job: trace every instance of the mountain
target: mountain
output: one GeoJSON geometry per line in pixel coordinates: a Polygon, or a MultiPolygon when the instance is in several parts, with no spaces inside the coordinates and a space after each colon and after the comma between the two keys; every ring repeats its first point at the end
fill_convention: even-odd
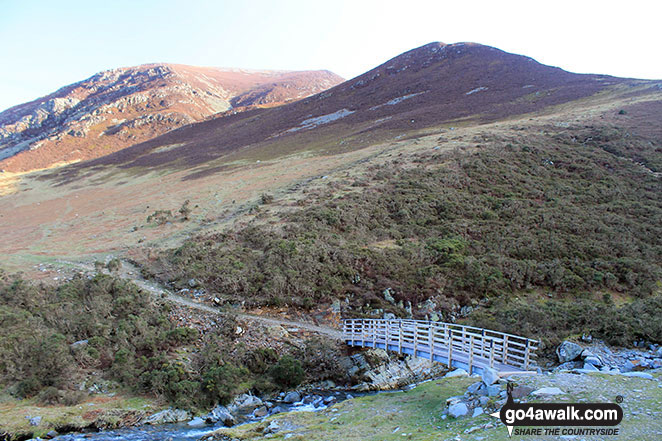
{"type": "Polygon", "coordinates": [[[16,106],[0,113],[0,168],[10,171],[24,171],[99,157],[152,138],[178,127],[195,122],[216,114],[240,111],[253,107],[278,105],[317,93],[341,82],[342,78],[328,71],[258,71],[166,64],[150,64],[101,72],[85,80],[62,88],[54,93],[31,102],[16,106]]]}
{"type": "Polygon", "coordinates": [[[190,167],[230,155],[235,159],[249,148],[252,156],[270,157],[302,149],[317,149],[339,151],[363,146],[413,130],[420,130],[445,124],[483,123],[532,112],[587,97],[622,84],[638,85],[646,82],[599,75],[574,74],[555,67],[543,65],[528,57],[508,53],[492,47],[471,43],[444,44],[431,43],[400,55],[364,74],[311,97],[278,108],[256,109],[226,118],[216,118],[180,129],[81,166],[114,165],[147,167],[162,166],[190,167]]]}

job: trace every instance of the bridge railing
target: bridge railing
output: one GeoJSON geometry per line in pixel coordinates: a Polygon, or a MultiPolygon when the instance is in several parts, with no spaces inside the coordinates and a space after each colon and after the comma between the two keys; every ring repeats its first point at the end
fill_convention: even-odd
{"type": "Polygon", "coordinates": [[[449,323],[417,320],[357,319],[345,319],[343,323],[343,339],[352,345],[359,340],[364,347],[369,342],[374,348],[378,344],[396,346],[401,354],[404,348],[413,349],[413,354],[417,354],[420,349],[429,354],[430,360],[436,355],[444,355],[450,368],[454,356],[464,353],[470,367],[476,363],[474,359],[480,357],[481,364],[494,367],[495,363],[528,370],[535,361],[539,341],[516,335],[479,328],[449,323]]]}

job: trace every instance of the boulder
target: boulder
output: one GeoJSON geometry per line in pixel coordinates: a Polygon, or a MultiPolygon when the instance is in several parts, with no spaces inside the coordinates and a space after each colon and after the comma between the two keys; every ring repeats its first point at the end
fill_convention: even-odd
{"type": "Polygon", "coordinates": [[[467,392],[470,394],[477,394],[481,387],[485,387],[483,383],[479,381],[470,385],[467,389],[467,392]]]}
{"type": "Polygon", "coordinates": [[[396,318],[395,314],[391,313],[384,313],[383,319],[384,318],[386,320],[395,320],[396,318]]]}
{"type": "Polygon", "coordinates": [[[469,410],[466,404],[462,402],[459,402],[454,404],[450,406],[448,411],[450,416],[457,418],[464,416],[468,414],[469,410]]]}
{"type": "Polygon", "coordinates": [[[588,362],[585,362],[583,368],[583,370],[587,371],[591,371],[596,372],[600,370],[593,364],[588,362]]]}
{"type": "Polygon", "coordinates": [[[499,377],[498,371],[492,368],[487,367],[483,369],[481,377],[486,386],[489,386],[493,384],[498,381],[499,377]]]}
{"type": "Polygon", "coordinates": [[[468,376],[468,373],[463,369],[459,368],[445,374],[443,378],[460,377],[468,376]]]}
{"type": "Polygon", "coordinates": [[[248,394],[242,394],[235,398],[231,407],[235,408],[239,411],[247,412],[258,407],[264,405],[261,399],[252,395],[248,394]]]}
{"type": "Polygon", "coordinates": [[[489,397],[498,396],[501,391],[501,389],[499,385],[495,384],[493,385],[491,385],[487,386],[487,394],[489,397]]]}
{"type": "Polygon", "coordinates": [[[220,422],[228,427],[232,426],[237,423],[234,417],[225,406],[217,405],[205,418],[206,423],[213,423],[220,422]]]}
{"type": "Polygon", "coordinates": [[[205,425],[205,421],[201,418],[199,417],[195,417],[186,424],[190,427],[201,427],[205,425]]]}
{"type": "Polygon", "coordinates": [[[301,401],[301,396],[299,392],[293,391],[288,393],[287,393],[283,400],[285,403],[289,403],[289,404],[301,401]]]}
{"type": "Polygon", "coordinates": [[[145,424],[149,424],[156,425],[170,423],[176,423],[186,421],[190,419],[190,415],[187,411],[179,409],[174,409],[170,408],[172,409],[167,409],[152,415],[145,420],[145,424]]]}
{"type": "Polygon", "coordinates": [[[324,399],[324,404],[328,406],[337,402],[337,398],[334,396],[329,396],[324,399]]]}
{"type": "Polygon", "coordinates": [[[556,352],[560,363],[563,363],[575,360],[580,356],[583,350],[582,347],[575,343],[567,341],[565,341],[557,348],[556,352]]]}
{"type": "Polygon", "coordinates": [[[256,409],[253,414],[255,418],[261,418],[267,415],[268,415],[269,412],[267,407],[265,406],[261,406],[256,409]]]}
{"type": "Polygon", "coordinates": [[[599,357],[595,356],[591,356],[584,358],[584,367],[585,369],[587,364],[597,367],[599,367],[603,366],[603,362],[602,361],[599,357]]]}
{"type": "Polygon", "coordinates": [[[546,387],[533,391],[532,394],[537,396],[546,395],[562,395],[566,393],[557,387],[546,387]]]}
{"type": "Polygon", "coordinates": [[[29,422],[30,426],[39,426],[42,420],[42,417],[40,416],[34,416],[36,417],[31,417],[29,418],[29,422]]]}
{"type": "Polygon", "coordinates": [[[476,417],[484,413],[483,408],[481,407],[476,407],[473,412],[472,417],[476,417]]]}
{"type": "Polygon", "coordinates": [[[275,406],[270,410],[269,414],[272,415],[279,413],[285,412],[287,410],[279,406],[275,406]]]}

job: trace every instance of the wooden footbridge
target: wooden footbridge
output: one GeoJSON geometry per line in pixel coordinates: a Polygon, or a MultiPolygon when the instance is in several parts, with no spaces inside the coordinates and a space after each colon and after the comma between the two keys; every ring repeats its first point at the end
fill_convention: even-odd
{"type": "Polygon", "coordinates": [[[448,364],[449,368],[458,367],[466,369],[470,373],[480,371],[487,366],[502,372],[515,372],[530,371],[535,362],[535,351],[538,347],[538,341],[515,335],[484,329],[447,323],[416,320],[360,319],[343,319],[343,339],[348,345],[364,347],[380,348],[448,364]]]}

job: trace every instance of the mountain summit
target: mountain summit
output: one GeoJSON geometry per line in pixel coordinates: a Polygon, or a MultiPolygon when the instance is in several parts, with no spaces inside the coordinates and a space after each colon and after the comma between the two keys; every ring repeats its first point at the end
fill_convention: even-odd
{"type": "Polygon", "coordinates": [[[0,168],[12,171],[23,171],[99,157],[162,134],[175,128],[201,120],[220,112],[244,110],[251,107],[272,106],[303,98],[327,89],[341,82],[342,78],[328,71],[262,71],[191,66],[172,64],[149,64],[135,67],[121,68],[101,72],[83,81],[64,87],[50,95],[9,109],[0,114],[0,168]]]}

